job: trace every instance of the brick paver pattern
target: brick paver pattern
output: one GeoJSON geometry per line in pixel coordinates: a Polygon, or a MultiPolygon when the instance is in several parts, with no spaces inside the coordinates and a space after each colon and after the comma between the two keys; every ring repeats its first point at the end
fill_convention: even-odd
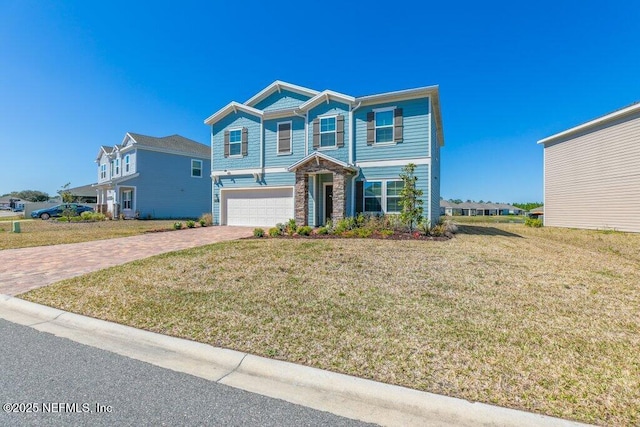
{"type": "Polygon", "coordinates": [[[0,250],[0,293],[14,296],[36,288],[49,285],[58,281],[159,254],[184,249],[252,236],[252,228],[247,227],[213,226],[209,227],[157,233],[150,233],[136,236],[79,243],[16,249],[0,250]]]}

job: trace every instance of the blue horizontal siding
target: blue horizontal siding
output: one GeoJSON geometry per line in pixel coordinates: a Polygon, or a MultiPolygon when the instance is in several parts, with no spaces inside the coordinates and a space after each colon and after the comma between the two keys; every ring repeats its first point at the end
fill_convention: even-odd
{"type": "Polygon", "coordinates": [[[212,148],[213,170],[260,168],[260,118],[241,111],[236,113],[231,113],[212,126],[212,136],[213,134],[212,148]],[[239,158],[224,158],[224,130],[245,127],[248,129],[248,145],[247,156],[239,158]]]}
{"type": "Polygon", "coordinates": [[[210,212],[211,204],[211,191],[209,173],[211,165],[210,160],[202,159],[203,163],[203,176],[199,178],[191,177],[191,156],[185,156],[142,150],[137,150],[137,170],[139,176],[123,183],[121,187],[136,186],[135,208],[140,214],[140,218],[146,218],[149,214],[153,219],[166,218],[198,218],[204,213],[210,212]]]}
{"type": "Polygon", "coordinates": [[[363,107],[354,112],[355,132],[355,161],[361,161],[372,160],[405,159],[430,156],[430,126],[431,122],[429,97],[418,99],[379,104],[363,107]],[[391,107],[394,106],[403,109],[403,141],[394,145],[372,146],[367,146],[367,114],[377,108],[391,107]]]}
{"type": "Polygon", "coordinates": [[[429,218],[432,224],[436,224],[439,220],[440,214],[440,178],[441,180],[440,169],[441,158],[440,147],[437,139],[436,130],[435,117],[432,113],[431,118],[431,151],[432,155],[431,162],[431,176],[432,180],[431,185],[431,218],[429,218]]]}
{"type": "Polygon", "coordinates": [[[264,124],[265,160],[265,167],[287,167],[296,162],[304,157],[304,139],[305,121],[303,118],[294,116],[289,118],[269,120],[265,120],[264,124]],[[277,155],[277,124],[283,122],[292,121],[292,154],[288,155],[277,155]]]}
{"type": "Polygon", "coordinates": [[[309,123],[308,130],[308,141],[309,147],[308,152],[313,153],[313,120],[317,117],[323,116],[340,115],[344,115],[344,147],[333,149],[321,149],[317,151],[323,152],[322,153],[346,163],[348,163],[348,146],[350,141],[349,128],[349,106],[345,104],[335,101],[329,101],[329,103],[324,102],[313,108],[309,111],[308,116],[309,123]]]}
{"type": "Polygon", "coordinates": [[[255,105],[254,108],[265,111],[269,111],[292,108],[298,107],[311,97],[287,90],[282,90],[279,92],[277,91],[255,105]]]}

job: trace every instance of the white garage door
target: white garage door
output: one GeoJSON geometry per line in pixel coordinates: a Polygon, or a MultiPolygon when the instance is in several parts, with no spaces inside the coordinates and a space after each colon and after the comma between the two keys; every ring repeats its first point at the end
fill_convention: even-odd
{"type": "Polygon", "coordinates": [[[278,223],[284,223],[294,217],[293,188],[279,188],[277,189],[223,190],[222,197],[223,220],[227,225],[248,226],[273,226],[278,223]]]}

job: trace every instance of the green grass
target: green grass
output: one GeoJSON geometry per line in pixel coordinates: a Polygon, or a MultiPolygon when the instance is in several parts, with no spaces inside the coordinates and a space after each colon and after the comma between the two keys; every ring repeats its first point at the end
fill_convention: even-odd
{"type": "Polygon", "coordinates": [[[84,223],[70,223],[53,220],[45,221],[37,220],[20,221],[21,233],[11,233],[12,227],[10,222],[0,223],[0,250],[5,249],[52,245],[66,243],[73,243],[137,235],[152,231],[172,229],[173,221],[108,221],[84,223]]]}
{"type": "Polygon", "coordinates": [[[464,225],[455,239],[441,242],[427,241],[262,239],[237,241],[166,254],[80,277],[26,293],[22,298],[79,313],[214,345],[437,393],[601,425],[638,425],[640,421],[640,235],[546,228],[532,229],[520,224],[464,225]]]}

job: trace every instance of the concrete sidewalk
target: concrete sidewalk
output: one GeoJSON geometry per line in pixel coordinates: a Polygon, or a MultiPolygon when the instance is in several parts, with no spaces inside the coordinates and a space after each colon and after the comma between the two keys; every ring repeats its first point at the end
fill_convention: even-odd
{"type": "Polygon", "coordinates": [[[150,233],[135,236],[69,244],[0,250],[0,294],[15,295],[62,280],[163,253],[252,236],[252,228],[247,227],[213,226],[209,227],[166,232],[150,233]]]}
{"type": "Polygon", "coordinates": [[[47,307],[0,294],[0,318],[87,345],[99,348],[172,370],[186,373],[237,388],[350,418],[390,426],[564,426],[579,426],[585,424],[438,395],[274,360],[136,329],[47,307]]]}

